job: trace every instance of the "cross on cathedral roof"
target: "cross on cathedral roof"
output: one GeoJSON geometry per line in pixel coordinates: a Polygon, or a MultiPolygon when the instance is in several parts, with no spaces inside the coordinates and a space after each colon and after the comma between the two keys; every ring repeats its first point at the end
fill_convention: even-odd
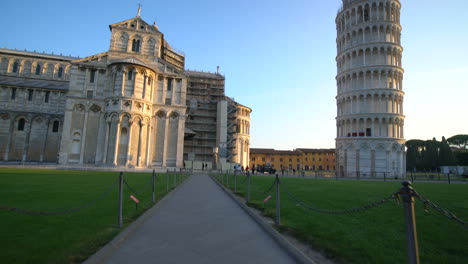
{"type": "Polygon", "coordinates": [[[138,6],[137,17],[140,17],[141,10],[142,4],[140,3],[138,3],[138,6]]]}

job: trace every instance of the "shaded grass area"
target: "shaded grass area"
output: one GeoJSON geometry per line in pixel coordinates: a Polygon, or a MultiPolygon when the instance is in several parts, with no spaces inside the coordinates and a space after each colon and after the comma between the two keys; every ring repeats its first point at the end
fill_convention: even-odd
{"type": "MultiPolygon", "coordinates": [[[[2,263],[80,263],[120,232],[117,226],[118,192],[118,184],[113,185],[118,178],[118,172],[15,169],[0,169],[0,204],[35,211],[59,211],[77,207],[95,199],[112,187],[110,193],[102,199],[88,207],[75,212],[61,215],[27,215],[5,210],[0,210],[0,224],[2,228],[0,235],[0,258],[2,263]]],[[[135,173],[125,172],[124,177],[128,184],[138,193],[133,193],[124,185],[123,213],[124,227],[152,206],[151,173],[135,173]],[[140,200],[140,205],[136,208],[135,203],[128,197],[132,194],[140,200]]],[[[169,174],[156,174],[156,199],[160,200],[166,193],[166,176],[169,183],[170,191],[174,186],[174,173],[169,174]]],[[[176,185],[180,183],[188,176],[178,174],[176,185]]]]}
{"type": "MultiPolygon", "coordinates": [[[[336,215],[317,213],[300,206],[285,193],[285,188],[303,202],[313,207],[328,210],[342,210],[369,204],[398,191],[402,184],[398,182],[376,182],[372,181],[307,179],[297,178],[281,178],[282,187],[281,196],[281,225],[279,230],[290,234],[320,250],[328,257],[342,263],[407,263],[406,236],[402,205],[393,200],[372,209],[357,213],[336,215]]],[[[416,201],[416,219],[421,263],[468,263],[468,229],[427,207],[428,214],[421,202],[416,201]]],[[[468,184],[421,183],[415,182],[413,186],[417,192],[468,222],[468,184]]],[[[275,187],[270,192],[264,193],[274,181],[274,177],[264,176],[253,176],[251,182],[251,206],[261,209],[268,216],[275,217],[275,187]],[[273,196],[267,203],[263,203],[263,199],[269,195],[273,196]]],[[[246,183],[244,175],[238,177],[237,194],[246,197],[246,183]]],[[[230,176],[228,187],[234,190],[234,177],[230,176]]],[[[226,184],[226,176],[223,178],[217,177],[226,184]]]]}

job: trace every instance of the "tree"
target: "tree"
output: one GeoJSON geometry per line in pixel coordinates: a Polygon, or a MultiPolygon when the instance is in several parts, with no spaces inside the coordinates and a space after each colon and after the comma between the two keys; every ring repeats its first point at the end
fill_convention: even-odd
{"type": "Polygon", "coordinates": [[[467,149],[468,145],[468,135],[464,134],[460,134],[451,137],[447,139],[447,141],[451,146],[456,147],[460,149],[467,149]]]}
{"type": "Polygon", "coordinates": [[[424,151],[422,156],[424,169],[427,169],[432,171],[436,170],[439,166],[438,151],[439,143],[434,137],[433,140],[429,140],[425,141],[425,151],[424,151]]]}
{"type": "Polygon", "coordinates": [[[456,165],[455,157],[454,156],[451,149],[446,140],[445,137],[442,137],[442,140],[440,144],[439,153],[439,161],[441,166],[451,166],[456,165]]]}
{"type": "Polygon", "coordinates": [[[425,149],[425,142],[421,140],[408,140],[405,144],[407,148],[407,170],[422,170],[424,167],[422,163],[422,156],[425,149]]]}
{"type": "Polygon", "coordinates": [[[464,166],[468,166],[468,151],[460,151],[456,153],[457,161],[457,165],[464,166]]]}

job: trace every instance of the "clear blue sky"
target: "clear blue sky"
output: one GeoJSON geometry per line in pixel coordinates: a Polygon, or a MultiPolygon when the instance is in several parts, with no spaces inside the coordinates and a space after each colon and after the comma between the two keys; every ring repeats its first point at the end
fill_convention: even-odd
{"type": "MultiPolygon", "coordinates": [[[[334,148],[336,107],[336,73],[335,16],[341,4],[341,0],[247,0],[225,1],[204,0],[194,1],[185,0],[157,1],[141,0],[142,6],[141,17],[149,23],[155,21],[171,45],[186,54],[186,69],[216,71],[216,65],[226,77],[226,94],[240,103],[252,108],[251,147],[283,149],[304,148],[334,148]]],[[[402,6],[401,16],[403,29],[402,35],[404,78],[403,88],[406,93],[404,101],[406,139],[425,139],[447,137],[460,133],[468,134],[468,20],[466,16],[468,0],[452,0],[444,1],[432,0],[418,1],[401,0],[402,6]]],[[[50,0],[40,1],[17,0],[13,1],[2,1],[0,22],[3,26],[0,36],[0,47],[23,49],[68,54],[83,57],[108,51],[110,34],[108,25],[135,17],[138,1],[55,1],[50,0]]]]}

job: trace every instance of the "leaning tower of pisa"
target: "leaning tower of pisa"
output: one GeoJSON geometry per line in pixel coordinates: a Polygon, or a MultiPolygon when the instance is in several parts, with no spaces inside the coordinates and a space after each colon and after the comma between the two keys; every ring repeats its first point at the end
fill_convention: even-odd
{"type": "Polygon", "coordinates": [[[403,70],[401,62],[402,56],[400,14],[401,5],[399,0],[343,0],[342,6],[338,12],[336,19],[337,37],[337,77],[337,114],[336,123],[337,127],[336,144],[337,164],[336,169],[340,177],[404,177],[406,168],[404,129],[403,101],[404,93],[402,88],[403,70]]]}

